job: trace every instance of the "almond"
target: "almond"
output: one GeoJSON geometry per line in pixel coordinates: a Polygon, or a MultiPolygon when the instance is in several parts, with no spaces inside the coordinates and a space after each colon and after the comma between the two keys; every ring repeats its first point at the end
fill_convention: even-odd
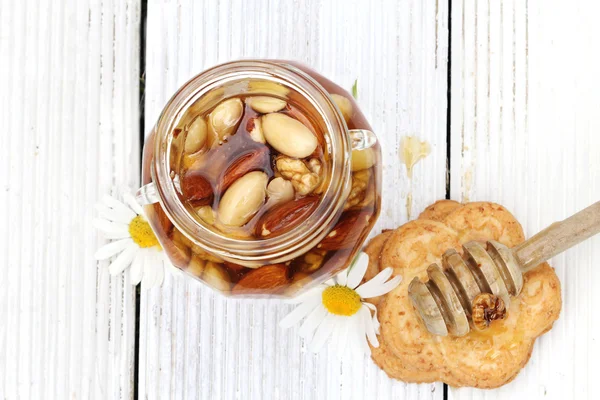
{"type": "Polygon", "coordinates": [[[336,105],[337,105],[343,116],[347,124],[349,122],[353,114],[353,109],[352,104],[349,99],[341,95],[335,94],[331,94],[331,97],[336,105]]]}
{"type": "Polygon", "coordinates": [[[145,209],[149,219],[156,219],[159,226],[160,232],[158,232],[159,236],[169,236],[173,230],[174,226],[164,211],[160,203],[156,203],[150,206],[146,206],[145,209]]]}
{"type": "Polygon", "coordinates": [[[272,81],[262,80],[253,80],[248,83],[248,91],[249,93],[265,95],[272,95],[283,98],[286,98],[290,91],[287,87],[281,84],[272,81]]]}
{"type": "Polygon", "coordinates": [[[186,153],[183,154],[183,167],[188,170],[199,170],[205,168],[206,164],[209,159],[208,154],[205,152],[200,151],[195,153],[190,154],[186,153]]]}
{"type": "Polygon", "coordinates": [[[205,145],[207,138],[207,126],[205,121],[203,117],[199,117],[194,120],[190,126],[185,140],[184,151],[189,154],[194,153],[198,151],[205,145]]]}
{"type": "Polygon", "coordinates": [[[358,171],[364,170],[370,168],[375,164],[376,160],[376,154],[373,148],[368,148],[361,150],[352,150],[351,163],[353,172],[358,171]]]}
{"type": "Polygon", "coordinates": [[[266,142],[262,129],[261,119],[255,116],[254,118],[250,118],[247,122],[246,126],[246,130],[254,141],[260,143],[265,144],[266,142]]]}
{"type": "Polygon", "coordinates": [[[176,267],[183,268],[187,267],[190,261],[192,256],[190,247],[188,247],[187,243],[188,239],[178,230],[174,229],[171,236],[171,240],[166,240],[164,244],[165,244],[165,250],[169,257],[171,261],[176,267]]]}
{"type": "Polygon", "coordinates": [[[360,237],[360,235],[364,233],[365,228],[368,224],[371,217],[371,213],[361,210],[356,210],[343,213],[339,221],[326,237],[321,242],[316,248],[329,251],[351,248],[356,245],[360,237]]]}
{"type": "Polygon", "coordinates": [[[254,171],[248,173],[235,181],[227,190],[222,197],[218,207],[217,218],[222,224],[236,227],[240,227],[248,222],[256,213],[264,203],[266,195],[266,188],[268,180],[267,174],[259,171],[254,171]]]}
{"type": "Polygon", "coordinates": [[[327,148],[328,142],[321,131],[314,129],[319,126],[313,126],[313,123],[307,116],[304,112],[296,107],[290,106],[289,103],[284,112],[291,117],[298,120],[308,128],[313,134],[317,139],[318,145],[315,151],[311,156],[317,156],[321,152],[323,148],[327,148]]]}
{"type": "Polygon", "coordinates": [[[203,260],[196,256],[193,256],[185,271],[197,277],[201,277],[207,263],[207,261],[203,260]]]}
{"type": "Polygon", "coordinates": [[[188,170],[183,176],[181,182],[182,195],[195,207],[209,204],[212,202],[213,194],[213,190],[211,185],[207,179],[202,175],[201,171],[195,170],[188,170]]]}
{"type": "Polygon", "coordinates": [[[286,107],[287,103],[286,101],[278,98],[267,96],[254,96],[246,99],[246,104],[252,108],[255,111],[263,114],[275,112],[279,111],[286,107]]]}
{"type": "Polygon", "coordinates": [[[319,197],[315,196],[309,196],[277,205],[269,210],[261,216],[257,223],[255,234],[262,237],[270,237],[279,235],[292,229],[307,218],[315,209],[319,202],[319,197]]]}
{"type": "Polygon", "coordinates": [[[272,293],[277,292],[277,290],[288,284],[288,268],[283,264],[275,264],[273,265],[264,266],[250,271],[240,279],[238,283],[234,287],[232,292],[238,294],[249,294],[272,293]]]}
{"type": "Polygon", "coordinates": [[[244,276],[244,275],[251,270],[241,265],[233,263],[226,261],[224,264],[226,269],[228,270],[230,277],[231,275],[232,280],[236,282],[244,276]]]}
{"type": "Polygon", "coordinates": [[[223,193],[238,179],[250,172],[259,170],[261,171],[267,169],[269,166],[269,149],[265,146],[260,147],[260,148],[252,150],[236,159],[224,172],[220,180],[219,189],[219,193],[223,193]]]}
{"type": "Polygon", "coordinates": [[[222,102],[209,114],[208,121],[208,126],[212,134],[213,135],[209,135],[209,147],[213,145],[215,141],[219,142],[234,134],[239,122],[242,118],[244,109],[242,101],[238,98],[232,98],[222,102]]]}
{"type": "Polygon", "coordinates": [[[200,219],[206,223],[210,225],[213,225],[215,221],[215,213],[211,206],[209,205],[203,205],[205,206],[197,207],[196,210],[195,210],[200,219]]]}
{"type": "Polygon", "coordinates": [[[270,181],[267,187],[267,194],[269,198],[269,202],[271,206],[282,203],[288,202],[294,199],[295,195],[293,184],[289,181],[281,177],[277,177],[270,181]]]}
{"type": "Polygon", "coordinates": [[[272,113],[261,116],[262,130],[267,143],[281,153],[290,157],[299,158],[304,158],[310,156],[316,149],[318,145],[318,140],[309,128],[301,122],[282,113],[272,113]]]}
{"type": "Polygon", "coordinates": [[[229,290],[231,286],[230,279],[229,275],[222,265],[210,261],[206,262],[201,279],[210,286],[217,290],[224,292],[229,290]]]}

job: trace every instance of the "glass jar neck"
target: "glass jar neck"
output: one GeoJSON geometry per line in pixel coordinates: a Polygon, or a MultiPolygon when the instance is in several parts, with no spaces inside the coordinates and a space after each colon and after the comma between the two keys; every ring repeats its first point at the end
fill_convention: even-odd
{"type": "Polygon", "coordinates": [[[249,266],[257,266],[288,261],[307,251],[320,242],[332,227],[343,210],[343,206],[348,194],[351,173],[350,166],[351,143],[346,124],[326,90],[310,76],[285,62],[243,60],[220,65],[206,71],[187,82],[170,100],[164,109],[157,123],[152,173],[162,207],[177,229],[199,246],[232,262],[249,266]],[[232,238],[216,232],[199,223],[190,213],[181,200],[171,176],[170,162],[173,133],[188,108],[193,105],[200,112],[206,112],[226,98],[243,95],[270,95],[274,87],[284,87],[292,93],[297,94],[313,108],[322,120],[326,134],[326,144],[331,156],[331,175],[329,184],[318,207],[303,223],[287,232],[275,237],[257,240],[248,240],[232,238]]]}

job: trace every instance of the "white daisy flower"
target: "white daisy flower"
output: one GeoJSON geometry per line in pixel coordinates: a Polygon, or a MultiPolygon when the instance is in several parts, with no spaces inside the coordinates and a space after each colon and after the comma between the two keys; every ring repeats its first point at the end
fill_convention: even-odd
{"type": "Polygon", "coordinates": [[[349,268],[339,273],[336,277],[287,302],[293,304],[300,304],[295,309],[280,321],[280,327],[285,328],[291,327],[304,319],[299,331],[299,335],[309,342],[309,348],[314,352],[318,352],[330,336],[334,336],[339,354],[348,352],[349,348],[354,349],[358,346],[359,352],[370,355],[371,351],[367,343],[367,339],[373,347],[378,347],[379,322],[377,318],[377,311],[374,305],[363,300],[385,294],[396,288],[401,281],[401,276],[397,276],[391,279],[392,269],[386,268],[369,281],[359,286],[367,269],[369,258],[366,253],[360,253],[349,268]],[[348,340],[352,340],[356,346],[348,346],[348,340]]]}
{"type": "Polygon", "coordinates": [[[109,273],[114,276],[126,271],[128,267],[132,284],[136,285],[141,282],[144,290],[163,283],[165,268],[175,275],[179,275],[180,271],[171,264],[164,254],[159,242],[144,215],[143,209],[130,192],[124,190],[123,197],[124,202],[107,195],[95,207],[99,217],[93,220],[93,225],[104,234],[107,239],[112,239],[109,243],[99,248],[95,254],[96,260],[105,260],[115,256],[109,266],[109,273]]]}

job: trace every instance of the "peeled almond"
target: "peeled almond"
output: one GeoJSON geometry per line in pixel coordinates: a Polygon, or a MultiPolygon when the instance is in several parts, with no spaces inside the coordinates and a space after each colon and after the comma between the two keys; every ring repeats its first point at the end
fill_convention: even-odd
{"type": "Polygon", "coordinates": [[[260,118],[253,118],[248,121],[247,127],[247,131],[249,132],[251,138],[256,142],[264,144],[266,143],[262,128],[262,124],[260,118]]]}
{"type": "Polygon", "coordinates": [[[241,119],[243,114],[243,102],[238,98],[232,98],[222,102],[209,114],[209,126],[213,134],[212,140],[222,140],[235,133],[237,126],[241,119]]]}
{"type": "Polygon", "coordinates": [[[281,177],[277,177],[270,182],[267,187],[267,192],[269,199],[270,204],[283,203],[292,200],[294,197],[294,189],[293,184],[289,181],[281,177]]]}
{"type": "Polygon", "coordinates": [[[317,137],[304,125],[299,121],[281,113],[272,113],[261,116],[263,133],[268,144],[281,153],[290,157],[299,158],[305,158],[312,154],[318,146],[317,137]]]}
{"type": "Polygon", "coordinates": [[[210,261],[206,263],[202,276],[202,280],[215,289],[221,291],[229,291],[231,287],[231,284],[229,280],[229,276],[227,272],[221,264],[217,264],[210,261]]]}
{"type": "Polygon", "coordinates": [[[370,168],[374,165],[376,160],[375,153],[372,148],[369,148],[361,150],[352,150],[351,162],[352,166],[352,171],[359,171],[364,170],[370,168]]]}
{"type": "Polygon", "coordinates": [[[219,221],[226,225],[231,226],[240,227],[247,223],[264,203],[266,195],[266,189],[268,178],[265,173],[259,171],[255,171],[246,174],[234,182],[227,190],[221,199],[217,214],[219,221]]]}
{"type": "Polygon", "coordinates": [[[283,109],[287,105],[286,101],[277,98],[266,96],[254,96],[256,97],[251,97],[246,100],[246,104],[252,108],[255,111],[259,113],[271,113],[279,111],[283,109]]]}
{"type": "Polygon", "coordinates": [[[289,92],[289,89],[283,85],[275,82],[263,80],[249,81],[248,88],[249,91],[255,93],[259,93],[275,95],[281,97],[286,97],[289,92]]]}
{"type": "Polygon", "coordinates": [[[201,219],[205,222],[210,225],[214,224],[215,220],[215,214],[211,206],[207,205],[196,208],[196,212],[201,219]]]}
{"type": "Polygon", "coordinates": [[[194,256],[186,269],[186,272],[190,273],[195,276],[200,277],[202,274],[204,270],[207,263],[207,261],[203,260],[196,256],[194,256]]]}
{"type": "Polygon", "coordinates": [[[353,109],[352,104],[349,99],[343,96],[336,94],[330,94],[335,103],[341,112],[347,124],[351,118],[353,114],[353,109]]]}
{"type": "Polygon", "coordinates": [[[184,148],[185,152],[189,154],[194,153],[198,151],[203,147],[206,142],[207,138],[207,126],[205,121],[203,117],[198,117],[193,121],[188,130],[188,133],[185,140],[185,144],[184,148]]]}

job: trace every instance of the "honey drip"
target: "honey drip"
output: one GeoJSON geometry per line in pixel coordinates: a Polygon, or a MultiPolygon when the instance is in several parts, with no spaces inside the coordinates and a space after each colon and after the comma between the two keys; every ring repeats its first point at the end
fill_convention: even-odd
{"type": "Polygon", "coordinates": [[[417,138],[412,136],[404,136],[401,142],[401,149],[400,156],[401,160],[406,166],[408,178],[412,180],[413,167],[421,160],[428,156],[431,150],[429,144],[425,141],[421,141],[417,138]]]}
{"type": "Polygon", "coordinates": [[[407,175],[409,179],[409,192],[406,199],[406,207],[408,219],[411,220],[413,198],[412,193],[412,185],[413,167],[421,160],[428,156],[431,150],[429,144],[425,141],[421,141],[417,138],[413,136],[406,136],[402,138],[399,155],[401,160],[406,166],[407,175]]]}

